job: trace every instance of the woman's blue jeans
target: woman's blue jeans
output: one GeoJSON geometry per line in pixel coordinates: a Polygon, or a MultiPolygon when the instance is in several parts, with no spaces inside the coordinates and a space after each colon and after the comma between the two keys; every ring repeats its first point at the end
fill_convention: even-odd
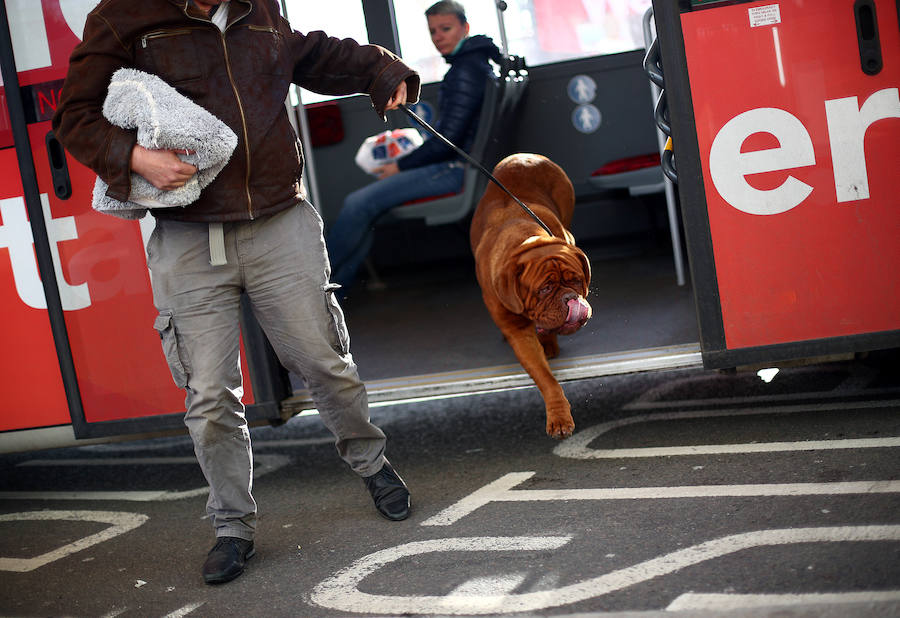
{"type": "Polygon", "coordinates": [[[387,178],[377,181],[351,193],[346,197],[337,219],[330,227],[326,236],[326,242],[332,267],[332,281],[347,288],[354,282],[357,271],[370,251],[373,241],[375,221],[385,212],[410,200],[459,192],[463,181],[463,166],[455,162],[442,162],[400,172],[387,178]]]}

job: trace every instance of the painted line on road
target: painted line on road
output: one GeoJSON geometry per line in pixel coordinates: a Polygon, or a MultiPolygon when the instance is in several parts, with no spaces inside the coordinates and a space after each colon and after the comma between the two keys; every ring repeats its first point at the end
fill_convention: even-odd
{"type": "Polygon", "coordinates": [[[182,618],[187,615],[191,613],[205,604],[205,602],[197,602],[185,606],[166,615],[164,618],[182,618]]]}
{"type": "Polygon", "coordinates": [[[203,495],[208,489],[199,489],[183,492],[169,492],[165,490],[152,491],[20,491],[0,492],[0,500],[52,500],[67,501],[72,500],[95,501],[117,501],[142,502],[165,501],[203,495]]]}
{"type": "Polygon", "coordinates": [[[572,541],[572,536],[540,537],[468,537],[440,539],[407,543],[367,555],[317,585],[309,596],[310,603],[340,611],[358,613],[381,613],[387,615],[414,614],[484,614],[530,612],[571,604],[601,596],[708,561],[753,548],[809,543],[884,541],[900,541],[900,526],[855,526],[764,530],[742,533],[711,540],[596,577],[555,589],[509,594],[507,580],[498,580],[499,589],[475,595],[414,596],[380,595],[362,592],[357,588],[363,580],[383,567],[402,559],[428,553],[445,552],[522,551],[528,552],[553,551],[572,541]]]}
{"type": "MultiPolygon", "coordinates": [[[[209,491],[207,486],[181,491],[158,490],[136,491],[16,491],[0,492],[0,499],[38,500],[130,501],[135,502],[170,501],[206,495],[209,491]]],[[[198,464],[195,457],[159,457],[149,458],[50,459],[30,460],[16,466],[87,466],[146,465],[198,464]]],[[[263,454],[254,456],[255,463],[253,476],[255,480],[287,465],[291,460],[289,456],[276,454],[263,454]]]]}
{"type": "Polygon", "coordinates": [[[0,571],[28,572],[64,557],[115,537],[138,527],[149,519],[147,515],[123,512],[95,511],[34,511],[4,514],[0,516],[0,522],[35,521],[54,521],[58,520],[82,522],[92,522],[110,524],[109,528],[35,557],[29,558],[12,558],[0,557],[0,571]]]}
{"type": "Polygon", "coordinates": [[[660,457],[720,454],[738,454],[772,452],[789,452],[802,451],[900,447],[900,436],[889,438],[853,439],[787,442],[697,445],[670,447],[650,447],[610,449],[585,449],[577,451],[573,448],[554,453],[562,457],[578,459],[604,459],[660,457]]]}
{"type": "Polygon", "coordinates": [[[197,464],[197,457],[189,456],[171,457],[101,458],[42,459],[29,460],[16,464],[16,467],[52,467],[56,466],[69,467],[94,466],[150,465],[197,464]]]}
{"type": "MultiPolygon", "coordinates": [[[[890,448],[900,446],[900,437],[756,443],[703,445],[688,445],[668,447],[647,447],[628,449],[592,449],[588,445],[601,436],[617,428],[643,423],[722,417],[748,416],[766,414],[791,414],[803,412],[846,409],[846,404],[782,406],[768,409],[716,410],[701,410],[682,412],[664,412],[644,414],[600,424],[577,433],[554,448],[553,453],[559,457],[585,460],[592,459],[629,458],[667,456],[685,456],[703,454],[731,454],[765,452],[781,452],[865,448],[890,448]]],[[[866,402],[858,407],[875,408],[899,406],[900,401],[887,402],[866,402]]]]}
{"type": "Polygon", "coordinates": [[[678,499],[721,497],[761,497],[900,493],[900,481],[872,481],[817,483],[718,485],[662,487],[603,488],[595,489],[537,490],[512,490],[517,486],[534,476],[536,472],[517,472],[507,474],[470,494],[454,504],[422,522],[422,526],[449,526],[480,508],[492,502],[562,501],[583,500],[633,500],[678,499]]]}
{"type": "Polygon", "coordinates": [[[666,607],[666,611],[699,611],[703,610],[722,611],[759,608],[776,606],[783,607],[799,605],[813,605],[818,604],[831,605],[851,603],[876,603],[900,601],[900,590],[875,590],[859,592],[792,594],[729,594],[707,593],[686,593],[681,595],[666,607]]]}

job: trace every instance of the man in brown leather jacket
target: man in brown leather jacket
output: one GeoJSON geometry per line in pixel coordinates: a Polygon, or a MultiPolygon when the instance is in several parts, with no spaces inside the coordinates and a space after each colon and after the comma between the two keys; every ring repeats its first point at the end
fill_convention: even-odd
{"type": "Polygon", "coordinates": [[[192,205],[151,210],[157,224],[147,246],[155,305],[160,313],[155,323],[175,382],[187,391],[185,420],[210,489],[207,509],[218,539],[202,569],[207,583],[220,583],[239,577],[252,554],[257,510],[252,494],[252,454],[243,405],[239,353],[239,303],[242,292],[249,296],[258,319],[285,368],[305,378],[324,422],[335,435],[338,454],[363,478],[380,514],[395,521],[408,517],[409,490],[384,457],[385,435],[369,421],[367,396],[349,351],[349,340],[340,307],[334,299],[320,216],[305,198],[301,181],[303,161],[299,142],[289,122],[284,103],[290,82],[327,94],[368,93],[378,114],[418,98],[419,76],[386,49],[316,33],[299,34],[280,16],[276,0],[104,0],[88,15],[82,42],[74,51],[52,128],[67,150],[109,184],[106,196],[127,202],[134,172],[164,191],[179,188],[198,170],[168,150],[148,150],[136,144],[136,131],[117,128],[103,117],[102,106],[112,74],[124,66],[156,75],[231,127],[239,141],[228,164],[192,205]]]}

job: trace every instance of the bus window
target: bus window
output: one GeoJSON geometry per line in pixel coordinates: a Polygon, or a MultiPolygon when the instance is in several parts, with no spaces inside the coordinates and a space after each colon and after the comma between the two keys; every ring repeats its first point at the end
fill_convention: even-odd
{"type": "MultiPolygon", "coordinates": [[[[419,72],[423,83],[440,81],[449,66],[437,53],[429,35],[424,11],[433,4],[436,0],[394,0],[395,12],[402,56],[405,62],[419,72]]],[[[496,8],[493,2],[487,2],[472,0],[461,0],[466,12],[467,20],[471,25],[471,34],[483,34],[491,37],[499,48],[501,41],[496,8]]]]}
{"type": "Polygon", "coordinates": [[[571,59],[623,52],[643,48],[642,16],[651,5],[651,0],[508,0],[504,18],[510,52],[525,57],[530,66],[571,59]]]}
{"type": "MultiPolygon", "coordinates": [[[[330,0],[326,3],[316,0],[283,0],[286,15],[294,30],[304,33],[321,30],[336,38],[351,38],[362,44],[369,43],[361,1],[357,0],[330,0]]],[[[301,88],[301,95],[304,105],[334,98],[333,96],[323,95],[301,88]]],[[[291,101],[295,106],[298,101],[291,101]]]]}

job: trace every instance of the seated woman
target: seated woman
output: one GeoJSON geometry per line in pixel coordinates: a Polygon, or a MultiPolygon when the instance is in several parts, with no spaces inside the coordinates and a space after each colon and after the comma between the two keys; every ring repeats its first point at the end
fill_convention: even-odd
{"type": "MultiPolygon", "coordinates": [[[[347,289],[354,282],[357,271],[371,248],[373,237],[373,225],[378,217],[392,208],[412,200],[459,192],[462,188],[463,166],[455,152],[439,140],[431,138],[425,141],[421,146],[393,162],[376,169],[379,180],[348,195],[338,216],[325,237],[332,266],[332,280],[347,289]]],[[[500,62],[500,52],[491,39],[482,35],[468,36],[469,29],[463,5],[452,0],[442,0],[425,11],[433,45],[451,66],[441,82],[438,101],[439,118],[435,128],[451,141],[468,152],[474,140],[487,80],[493,73],[487,59],[500,62]]]]}

